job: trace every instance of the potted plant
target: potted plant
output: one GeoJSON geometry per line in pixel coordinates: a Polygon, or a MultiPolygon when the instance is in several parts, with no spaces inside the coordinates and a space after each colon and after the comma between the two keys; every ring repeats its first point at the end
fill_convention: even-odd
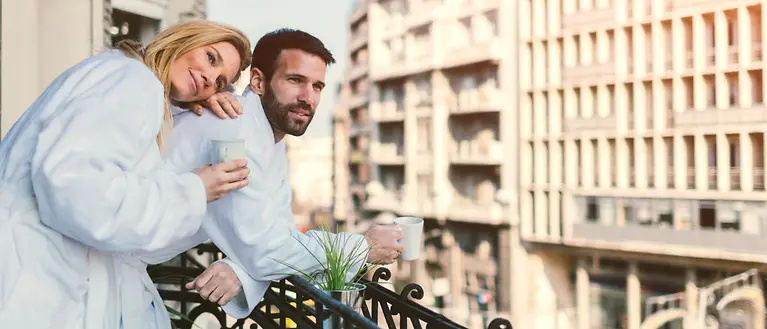
{"type": "MultiPolygon", "coordinates": [[[[362,304],[364,300],[363,293],[366,287],[362,280],[368,269],[366,263],[371,246],[365,246],[364,240],[352,241],[352,235],[332,234],[326,226],[322,225],[320,230],[308,232],[320,243],[320,255],[316,254],[301,242],[304,247],[320,265],[321,270],[313,273],[306,272],[291,264],[287,264],[279,260],[277,261],[297,272],[299,277],[304,278],[319,289],[357,312],[361,312],[362,304]]],[[[341,319],[336,316],[332,316],[323,323],[323,328],[342,328],[341,319]]]]}

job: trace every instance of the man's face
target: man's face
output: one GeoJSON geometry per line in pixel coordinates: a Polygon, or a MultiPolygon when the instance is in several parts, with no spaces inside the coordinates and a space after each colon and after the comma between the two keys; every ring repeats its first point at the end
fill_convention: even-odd
{"type": "Polygon", "coordinates": [[[326,63],[318,56],[296,49],[283,50],[279,57],[276,69],[270,81],[266,81],[262,101],[267,117],[273,127],[283,133],[295,136],[300,136],[304,134],[315,113],[317,107],[320,101],[321,93],[325,86],[326,63]]]}

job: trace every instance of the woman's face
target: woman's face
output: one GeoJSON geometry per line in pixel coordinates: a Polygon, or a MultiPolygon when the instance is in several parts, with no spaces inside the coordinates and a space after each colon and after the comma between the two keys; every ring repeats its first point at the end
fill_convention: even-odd
{"type": "Polygon", "coordinates": [[[170,73],[171,85],[171,99],[180,102],[195,102],[207,99],[228,85],[239,72],[239,67],[241,60],[238,52],[234,46],[227,42],[220,42],[191,50],[178,57],[171,65],[170,73]]]}

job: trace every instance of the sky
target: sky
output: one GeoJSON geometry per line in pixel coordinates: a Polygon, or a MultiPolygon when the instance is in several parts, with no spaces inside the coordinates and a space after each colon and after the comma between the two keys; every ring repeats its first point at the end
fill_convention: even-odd
{"type": "Polygon", "coordinates": [[[348,37],[348,15],[352,5],[352,0],[279,0],[207,0],[207,6],[208,19],[214,21],[232,25],[240,29],[248,35],[253,45],[263,35],[273,30],[283,27],[299,29],[307,32],[319,38],[334,55],[336,62],[328,68],[326,79],[326,87],[323,92],[321,101],[314,118],[304,136],[331,136],[332,112],[335,107],[337,86],[341,79],[348,61],[347,43],[348,37]]]}

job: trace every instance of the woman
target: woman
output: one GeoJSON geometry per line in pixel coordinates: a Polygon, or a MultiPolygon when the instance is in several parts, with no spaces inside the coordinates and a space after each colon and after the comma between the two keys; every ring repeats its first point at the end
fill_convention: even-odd
{"type": "Polygon", "coordinates": [[[238,73],[249,65],[250,45],[246,36],[236,29],[207,21],[193,21],[174,26],[162,32],[143,51],[125,44],[119,49],[95,55],[69,69],[56,79],[15,124],[0,145],[0,251],[0,328],[80,328],[107,329],[170,328],[169,319],[161,300],[146,272],[146,264],[139,256],[166,249],[198,232],[208,203],[246,185],[248,171],[244,163],[236,162],[201,167],[190,173],[176,174],[163,163],[163,142],[173,126],[168,102],[187,103],[205,100],[238,77],[238,73]]]}

